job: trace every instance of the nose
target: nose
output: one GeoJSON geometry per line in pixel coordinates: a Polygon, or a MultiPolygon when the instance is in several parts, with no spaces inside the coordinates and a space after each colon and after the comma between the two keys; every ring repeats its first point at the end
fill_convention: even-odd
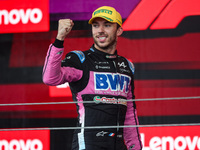
{"type": "Polygon", "coordinates": [[[102,33],[106,30],[104,30],[104,26],[102,25],[101,25],[100,24],[98,32],[102,33]]]}

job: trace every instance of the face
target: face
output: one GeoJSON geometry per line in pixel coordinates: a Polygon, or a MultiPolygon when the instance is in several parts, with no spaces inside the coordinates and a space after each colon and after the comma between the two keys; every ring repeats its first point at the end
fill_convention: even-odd
{"type": "Polygon", "coordinates": [[[98,49],[105,52],[110,53],[110,51],[115,51],[116,47],[117,39],[118,36],[122,34],[123,31],[121,27],[117,28],[117,23],[113,23],[109,22],[106,20],[102,18],[95,18],[92,24],[92,31],[94,42],[94,47],[98,49]]]}

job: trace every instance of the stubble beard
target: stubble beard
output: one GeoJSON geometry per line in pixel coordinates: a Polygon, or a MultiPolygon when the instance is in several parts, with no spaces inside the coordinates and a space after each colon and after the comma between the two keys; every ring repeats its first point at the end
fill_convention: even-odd
{"type": "Polygon", "coordinates": [[[109,50],[110,49],[111,49],[116,46],[117,40],[116,41],[116,36],[114,36],[113,39],[109,39],[109,43],[106,45],[105,46],[101,46],[97,40],[93,37],[95,45],[101,49],[105,51],[109,50]]]}

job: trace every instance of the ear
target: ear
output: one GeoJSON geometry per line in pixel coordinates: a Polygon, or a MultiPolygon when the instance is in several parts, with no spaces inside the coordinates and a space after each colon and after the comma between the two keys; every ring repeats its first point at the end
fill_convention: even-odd
{"type": "Polygon", "coordinates": [[[120,36],[123,32],[123,28],[121,27],[120,26],[117,30],[117,36],[120,36]]]}

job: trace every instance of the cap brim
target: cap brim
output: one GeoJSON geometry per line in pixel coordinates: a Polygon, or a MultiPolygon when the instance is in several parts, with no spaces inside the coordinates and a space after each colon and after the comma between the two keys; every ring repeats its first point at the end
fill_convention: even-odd
{"type": "Polygon", "coordinates": [[[108,19],[103,16],[98,16],[91,18],[88,23],[91,24],[93,23],[94,19],[98,18],[102,18],[112,23],[116,23],[118,22],[114,22],[108,19]]]}
{"type": "Polygon", "coordinates": [[[92,18],[91,18],[88,23],[91,24],[92,24],[93,21],[96,17],[92,18]]]}

